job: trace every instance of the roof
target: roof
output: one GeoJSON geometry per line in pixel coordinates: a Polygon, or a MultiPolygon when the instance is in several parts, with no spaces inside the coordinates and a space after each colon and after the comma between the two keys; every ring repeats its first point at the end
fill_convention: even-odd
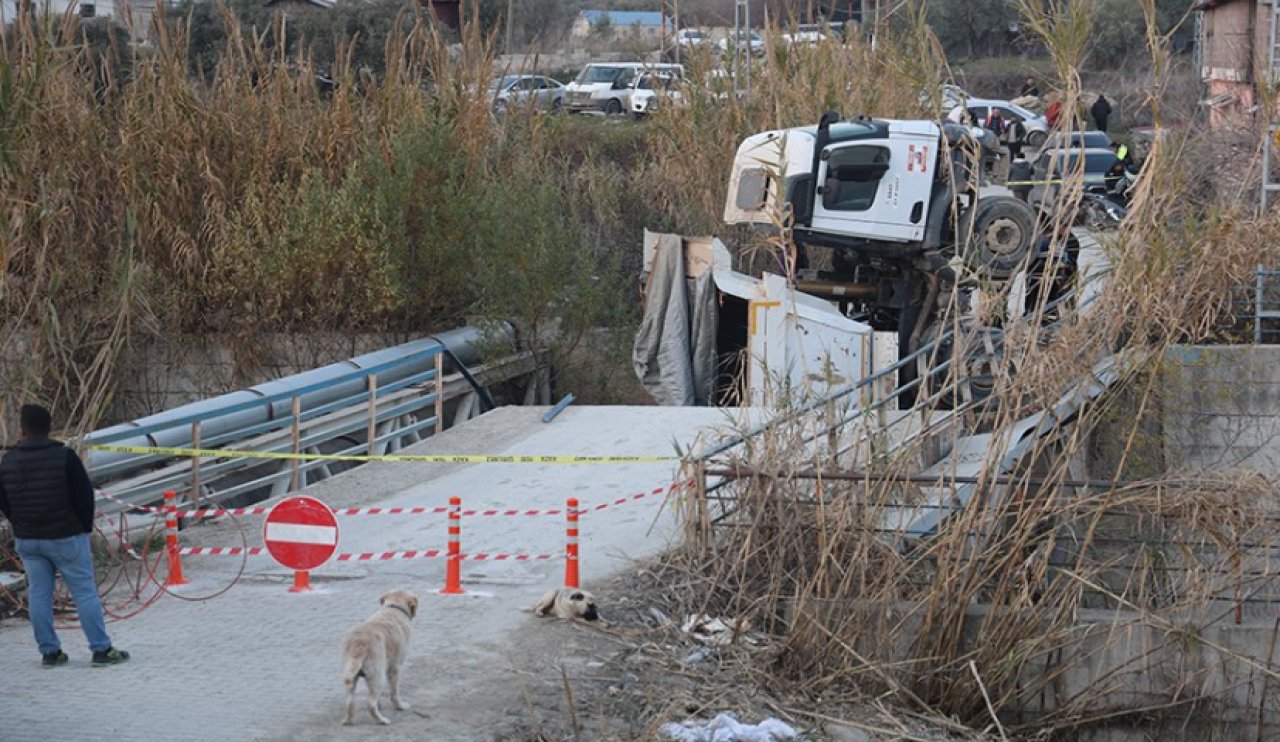
{"type": "Polygon", "coordinates": [[[625,11],[586,10],[579,13],[581,17],[591,24],[599,23],[603,18],[608,17],[608,22],[614,27],[625,27],[637,25],[644,27],[660,27],[663,22],[663,14],[659,12],[625,11]]]}
{"type": "Polygon", "coordinates": [[[1194,12],[1213,10],[1218,7],[1229,4],[1235,0],[1202,0],[1194,4],[1193,4],[1190,10],[1194,12]]]}
{"type": "MultiPolygon", "coordinates": [[[[299,2],[321,8],[328,9],[333,7],[336,1],[337,0],[297,0],[299,2]]],[[[282,0],[268,0],[263,4],[271,7],[282,0]]]]}

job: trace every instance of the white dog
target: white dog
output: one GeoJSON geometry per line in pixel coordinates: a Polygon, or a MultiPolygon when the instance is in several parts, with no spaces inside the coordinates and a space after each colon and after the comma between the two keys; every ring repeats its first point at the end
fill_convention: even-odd
{"type": "Polygon", "coordinates": [[[386,593],[379,600],[382,607],[369,619],[352,629],[345,637],[342,648],[343,662],[342,680],[347,690],[346,716],[343,723],[349,725],[354,722],[356,685],[360,676],[365,679],[368,695],[367,708],[377,724],[390,724],[389,720],[379,710],[378,701],[384,678],[388,683],[393,704],[399,710],[408,710],[409,706],[401,701],[399,690],[399,672],[408,652],[411,636],[411,620],[415,617],[419,604],[418,598],[407,590],[397,589],[386,593]]]}
{"type": "Polygon", "coordinates": [[[538,616],[554,616],[564,620],[579,619],[590,621],[600,620],[595,597],[591,593],[574,588],[556,588],[547,592],[531,610],[538,616]]]}

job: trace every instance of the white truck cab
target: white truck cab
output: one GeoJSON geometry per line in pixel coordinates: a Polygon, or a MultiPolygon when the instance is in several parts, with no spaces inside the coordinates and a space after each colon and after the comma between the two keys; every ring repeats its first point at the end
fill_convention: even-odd
{"type": "Polygon", "coordinates": [[[611,115],[620,114],[631,109],[631,99],[632,83],[643,73],[662,73],[682,77],[684,73],[683,65],[676,64],[632,62],[594,63],[587,64],[574,81],[566,85],[563,108],[570,112],[599,111],[611,115]]]}
{"type": "Polygon", "coordinates": [[[894,263],[900,268],[951,275],[947,262],[954,257],[962,258],[972,270],[998,280],[1006,279],[1016,270],[1031,249],[1035,228],[1035,214],[1026,204],[1010,196],[981,192],[981,158],[994,149],[994,134],[930,120],[888,120],[860,117],[844,120],[831,111],[816,126],[770,131],[750,136],[739,146],[730,180],[724,220],[730,224],[774,225],[788,213],[797,246],[831,248],[851,259],[844,263],[894,263]]]}
{"type": "Polygon", "coordinates": [[[818,126],[765,132],[748,137],[740,146],[734,164],[724,216],[728,224],[769,224],[786,202],[792,202],[797,223],[813,231],[881,242],[917,243],[924,240],[939,154],[940,126],[932,121],[863,120],[835,122],[826,130],[821,151],[815,152],[819,137],[818,126]],[[804,197],[816,186],[816,198],[804,197]]]}

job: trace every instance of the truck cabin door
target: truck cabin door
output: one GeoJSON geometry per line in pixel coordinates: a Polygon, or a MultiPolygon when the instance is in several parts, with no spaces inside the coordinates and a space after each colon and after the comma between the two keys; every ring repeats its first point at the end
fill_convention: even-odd
{"type": "Polygon", "coordinates": [[[901,242],[916,242],[924,239],[936,155],[936,139],[915,137],[834,144],[827,148],[821,156],[812,224],[813,230],[878,241],[901,242]]]}

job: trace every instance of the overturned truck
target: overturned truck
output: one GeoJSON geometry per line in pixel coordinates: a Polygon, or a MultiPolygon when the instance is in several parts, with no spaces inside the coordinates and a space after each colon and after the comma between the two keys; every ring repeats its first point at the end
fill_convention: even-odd
{"type": "MultiPolygon", "coordinates": [[[[854,383],[910,354],[943,335],[943,328],[958,318],[972,326],[968,301],[976,286],[1001,286],[1033,262],[1039,241],[1035,213],[1023,201],[982,186],[982,162],[991,144],[980,130],[922,120],[840,119],[829,112],[814,126],[764,132],[747,138],[738,149],[730,176],[724,220],[727,224],[787,228],[796,248],[795,281],[767,275],[758,280],[733,272],[727,249],[685,243],[682,267],[662,262],[675,247],[671,236],[646,238],[647,307],[634,358],[637,372],[659,401],[674,404],[730,402],[760,404],[769,396],[765,386],[818,393],[830,386],[854,383]],[[685,348],[658,350],[662,336],[677,333],[681,322],[661,312],[681,311],[671,289],[693,273],[693,299],[683,303],[693,327],[685,348]],[[687,350],[690,361],[685,371],[674,371],[671,362],[687,350]],[[671,381],[677,377],[689,379],[688,394],[671,381]]],[[[923,362],[900,367],[897,382],[903,385],[928,370],[923,362]]],[[[990,359],[973,358],[972,367],[989,366],[990,359]]],[[[975,328],[989,339],[999,328],[975,328]]],[[[975,344],[978,355],[991,342],[975,344]]]]}

